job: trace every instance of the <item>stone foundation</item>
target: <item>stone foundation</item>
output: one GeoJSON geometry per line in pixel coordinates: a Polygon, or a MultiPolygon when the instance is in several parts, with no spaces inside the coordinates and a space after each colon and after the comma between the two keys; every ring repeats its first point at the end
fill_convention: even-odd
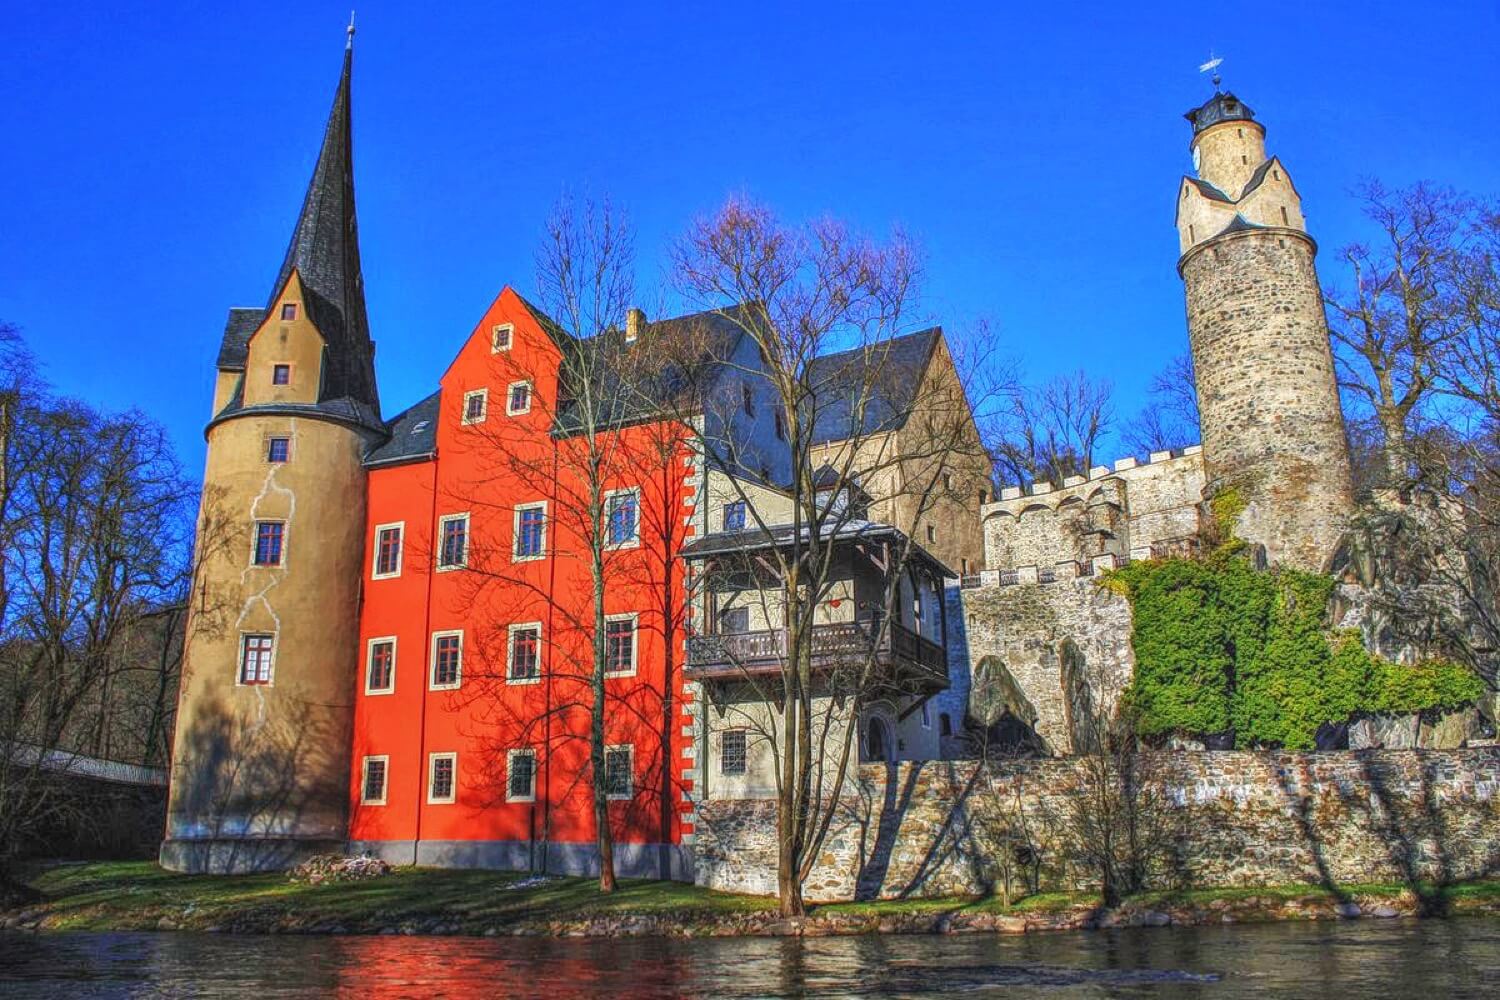
{"type": "MultiPolygon", "coordinates": [[[[1144,760],[1165,814],[1177,832],[1170,854],[1159,866],[1155,887],[1461,880],[1500,873],[1500,748],[1466,750],[1296,753],[1205,752],[1148,755],[1144,760]]],[[[978,762],[935,762],[862,766],[859,785],[843,802],[805,891],[810,901],[983,894],[994,891],[1003,874],[995,845],[1012,852],[1021,840],[1031,853],[1012,875],[1033,863],[1041,888],[1089,888],[1093,876],[1068,855],[1067,804],[1088,787],[1087,762],[1074,758],[1005,761],[986,773],[978,762]]],[[[775,804],[726,800],[700,803],[695,847],[697,884],[730,891],[770,895],[775,889],[775,804]]]]}

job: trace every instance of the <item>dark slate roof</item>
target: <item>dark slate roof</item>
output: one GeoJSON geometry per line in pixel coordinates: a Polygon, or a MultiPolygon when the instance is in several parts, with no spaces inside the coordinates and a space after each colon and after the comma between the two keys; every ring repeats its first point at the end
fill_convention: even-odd
{"type": "MultiPolygon", "coordinates": [[[[326,343],[317,408],[336,416],[356,414],[361,423],[373,430],[381,428],[374,364],[374,346],[369,333],[359,255],[352,158],[351,47],[347,48],[319,154],[284,258],[268,298],[267,310],[277,301],[294,270],[300,275],[307,318],[316,326],[326,343]]],[[[220,366],[231,369],[244,367],[250,310],[234,310],[220,349],[220,366]]]]}
{"type": "Polygon", "coordinates": [[[440,391],[431,394],[385,423],[388,440],[367,454],[365,465],[393,464],[425,458],[435,454],[437,425],[440,407],[440,391]]]}
{"type": "Polygon", "coordinates": [[[809,365],[808,376],[818,410],[813,425],[812,443],[821,443],[898,429],[905,423],[926,366],[942,334],[939,326],[860,348],[819,357],[809,365]]]}
{"type": "Polygon", "coordinates": [[[1248,181],[1240,195],[1241,199],[1260,186],[1269,172],[1275,158],[1268,158],[1257,168],[1248,181]]]}
{"type": "Polygon", "coordinates": [[[1189,177],[1184,179],[1193,184],[1206,198],[1228,204],[1233,204],[1234,200],[1211,183],[1197,178],[1189,177]]]}
{"type": "Polygon", "coordinates": [[[1221,232],[1215,235],[1223,235],[1236,232],[1260,230],[1268,227],[1249,221],[1242,215],[1236,214],[1234,218],[1221,232]]]}
{"type": "Polygon", "coordinates": [[[1185,118],[1192,123],[1194,136],[1219,122],[1235,120],[1254,121],[1254,116],[1251,109],[1230,92],[1217,92],[1206,103],[1185,113],[1185,118]]]}
{"type": "Polygon", "coordinates": [[[216,367],[223,370],[243,370],[246,363],[249,339],[262,322],[266,313],[266,309],[250,307],[232,307],[227,318],[216,367]]]}
{"type": "MultiPolygon", "coordinates": [[[[634,347],[622,330],[610,329],[588,339],[570,338],[570,343],[560,344],[564,351],[573,351],[578,363],[563,366],[564,396],[558,407],[554,432],[563,435],[580,431],[579,400],[583,395],[581,384],[566,385],[568,377],[593,376],[604,383],[593,395],[600,425],[623,425],[645,421],[668,411],[673,399],[696,384],[703,391],[732,367],[723,362],[733,356],[735,345],[743,332],[730,310],[712,310],[644,323],[638,333],[638,342],[690,337],[698,339],[705,369],[690,378],[681,365],[651,373],[649,378],[627,385],[614,358],[624,359],[634,347]]],[[[683,402],[682,411],[691,410],[691,405],[683,402]]]]}
{"type": "MultiPolygon", "coordinates": [[[[796,533],[794,525],[771,525],[764,529],[758,526],[739,531],[710,533],[688,541],[680,550],[680,557],[691,560],[729,552],[741,553],[791,544],[796,533]]],[[[822,525],[821,537],[837,541],[862,541],[890,539],[899,545],[910,537],[899,529],[887,524],[862,520],[847,520],[835,525],[831,519],[822,525]]],[[[911,553],[947,577],[957,577],[954,573],[913,539],[910,544],[911,553]]],[[[808,537],[808,528],[804,526],[800,533],[804,539],[808,537]]]]}

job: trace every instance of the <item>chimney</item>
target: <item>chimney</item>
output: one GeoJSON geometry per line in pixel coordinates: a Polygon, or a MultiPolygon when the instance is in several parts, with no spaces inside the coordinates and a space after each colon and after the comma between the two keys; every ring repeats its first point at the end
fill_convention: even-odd
{"type": "Polygon", "coordinates": [[[627,310],[625,330],[625,339],[627,343],[635,341],[638,337],[645,320],[644,314],[641,309],[632,307],[627,310]]]}

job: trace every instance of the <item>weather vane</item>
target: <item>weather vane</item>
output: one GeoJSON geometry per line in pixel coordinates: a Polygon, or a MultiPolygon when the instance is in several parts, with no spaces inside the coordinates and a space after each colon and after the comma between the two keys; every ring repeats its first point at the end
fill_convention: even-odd
{"type": "Polygon", "coordinates": [[[1224,60],[1220,57],[1216,57],[1211,48],[1209,60],[1199,66],[1199,73],[1213,71],[1212,82],[1217,92],[1220,86],[1221,78],[1217,70],[1224,60]]]}

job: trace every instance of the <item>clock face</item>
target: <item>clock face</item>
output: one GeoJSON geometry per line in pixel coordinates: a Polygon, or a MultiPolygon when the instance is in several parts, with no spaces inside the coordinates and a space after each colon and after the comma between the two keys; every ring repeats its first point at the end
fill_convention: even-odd
{"type": "Polygon", "coordinates": [[[1201,157],[1201,148],[1195,145],[1192,150],[1192,162],[1194,171],[1196,172],[1200,169],[1201,157]]]}

